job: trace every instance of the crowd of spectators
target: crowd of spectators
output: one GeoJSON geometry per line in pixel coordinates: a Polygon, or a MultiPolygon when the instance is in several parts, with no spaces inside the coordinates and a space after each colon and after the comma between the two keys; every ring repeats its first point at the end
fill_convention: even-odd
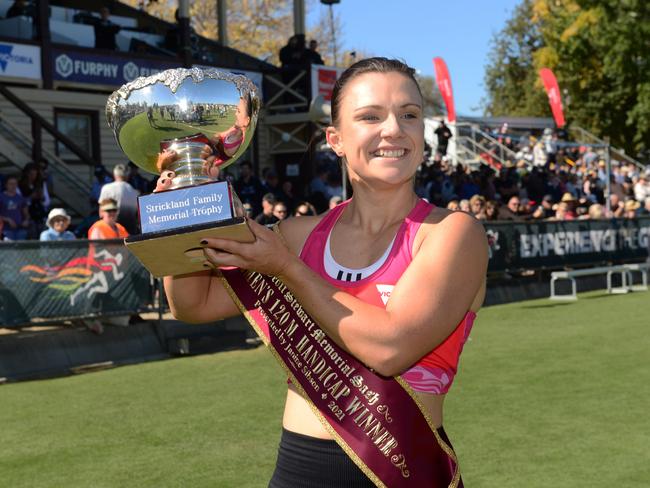
{"type": "MultiPolygon", "coordinates": [[[[605,200],[607,174],[605,156],[590,147],[564,143],[550,130],[539,138],[516,138],[503,133],[495,134],[516,156],[497,167],[487,157],[485,163],[473,168],[450,164],[451,158],[439,150],[421,166],[415,181],[417,195],[439,206],[472,214],[478,219],[490,221],[510,221],[632,218],[650,214],[650,168],[643,170],[632,163],[611,160],[609,203],[605,200]]],[[[113,219],[124,231],[114,231],[116,236],[138,233],[137,195],[149,193],[155,186],[154,180],[143,177],[132,163],[116,166],[110,174],[101,164],[95,168],[95,180],[89,191],[91,213],[70,230],[71,219],[64,208],[51,208],[52,182],[46,159],[26,165],[20,175],[0,175],[0,240],[40,239],[45,240],[97,237],[97,225],[90,231],[95,222],[105,220],[111,228],[113,219]]],[[[317,167],[313,178],[306,188],[296,188],[290,179],[282,181],[274,169],[264,169],[259,179],[248,160],[228,168],[223,176],[231,182],[249,217],[263,224],[271,224],[286,218],[320,214],[341,202],[344,198],[339,165],[335,162],[326,160],[317,167]]]]}

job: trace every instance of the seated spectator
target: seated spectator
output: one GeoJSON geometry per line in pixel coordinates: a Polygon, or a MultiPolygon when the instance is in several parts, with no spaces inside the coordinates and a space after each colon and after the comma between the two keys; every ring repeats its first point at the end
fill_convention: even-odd
{"type": "Polygon", "coordinates": [[[458,211],[460,210],[459,201],[455,199],[451,199],[447,204],[446,208],[453,211],[458,211]]]}
{"type": "Polygon", "coordinates": [[[573,220],[566,217],[569,210],[569,205],[565,202],[560,202],[554,206],[555,210],[555,215],[548,220],[564,221],[565,220],[573,220]]]}
{"type": "Polygon", "coordinates": [[[273,207],[273,215],[278,221],[286,219],[288,215],[288,212],[287,207],[285,203],[281,201],[276,201],[276,202],[273,207]]]}
{"type": "Polygon", "coordinates": [[[273,209],[276,202],[277,201],[273,193],[266,193],[262,199],[262,212],[254,218],[256,222],[262,225],[271,225],[277,222],[279,220],[273,214],[273,209]]]}
{"type": "Polygon", "coordinates": [[[332,209],[339,205],[342,201],[342,197],[338,195],[333,195],[329,200],[329,209],[332,209]]]}
{"type": "Polygon", "coordinates": [[[566,209],[567,207],[565,218],[562,220],[571,220],[575,219],[577,215],[575,210],[577,202],[576,198],[570,193],[565,192],[562,197],[560,203],[566,203],[566,209]]]}
{"type": "Polygon", "coordinates": [[[512,196],[508,201],[507,206],[500,208],[498,215],[498,220],[503,220],[520,221],[524,220],[524,218],[520,211],[520,198],[517,196],[512,196]]]}
{"type": "Polygon", "coordinates": [[[588,215],[587,213],[589,219],[596,220],[605,218],[605,210],[604,208],[601,204],[595,203],[591,205],[590,206],[588,210],[588,215]]]}
{"type": "Polygon", "coordinates": [[[476,218],[480,220],[486,220],[487,218],[485,208],[486,204],[486,200],[483,196],[479,195],[475,195],[470,198],[469,203],[471,214],[476,218]]]}
{"type": "Polygon", "coordinates": [[[4,221],[5,225],[4,232],[5,236],[12,240],[25,240],[27,237],[27,230],[30,226],[29,209],[29,201],[18,193],[18,178],[13,175],[6,178],[4,192],[0,193],[0,216],[4,221]]]}
{"type": "Polygon", "coordinates": [[[0,220],[0,242],[7,242],[11,241],[4,233],[5,222],[1,217],[0,220]]]}
{"type": "Polygon", "coordinates": [[[648,173],[642,173],[639,177],[633,189],[634,191],[634,198],[639,202],[644,202],[645,199],[650,196],[650,184],[648,181],[648,173]]]}
{"type": "Polygon", "coordinates": [[[624,212],[623,217],[627,219],[633,219],[637,217],[637,212],[641,205],[638,201],[630,199],[625,202],[624,207],[624,212]]]}
{"type": "Polygon", "coordinates": [[[470,203],[468,199],[461,199],[459,202],[459,210],[463,212],[470,213],[471,213],[470,203]]]}
{"type": "Polygon", "coordinates": [[[54,208],[48,213],[47,224],[48,229],[40,233],[40,241],[50,241],[73,240],[75,239],[75,235],[71,232],[67,230],[71,222],[71,218],[63,208],[54,208]]]}
{"type": "Polygon", "coordinates": [[[118,207],[117,202],[113,199],[104,199],[99,202],[99,213],[100,219],[92,225],[88,232],[88,239],[93,240],[99,240],[123,238],[130,236],[123,226],[117,222],[117,217],[118,207]]]}
{"type": "Polygon", "coordinates": [[[243,161],[237,165],[239,172],[239,178],[234,181],[234,190],[243,203],[248,203],[252,206],[254,215],[257,215],[261,211],[260,196],[264,194],[264,190],[259,179],[254,175],[252,165],[249,161],[243,161]]]}
{"type": "Polygon", "coordinates": [[[298,204],[294,212],[294,217],[305,216],[316,216],[317,214],[316,210],[312,204],[308,202],[303,201],[298,204]]]}
{"type": "Polygon", "coordinates": [[[491,221],[497,220],[498,214],[499,205],[497,201],[493,200],[488,200],[486,203],[485,208],[486,220],[491,221]]]}

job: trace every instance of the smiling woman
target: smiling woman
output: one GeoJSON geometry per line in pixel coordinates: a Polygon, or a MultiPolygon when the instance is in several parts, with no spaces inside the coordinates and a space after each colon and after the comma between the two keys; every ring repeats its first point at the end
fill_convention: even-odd
{"type": "Polygon", "coordinates": [[[487,241],[481,224],[468,214],[437,208],[416,196],[413,189],[414,175],[423,158],[424,137],[421,94],[410,67],[397,60],[373,58],[358,62],[345,71],[335,85],[332,100],[332,125],[327,130],[327,141],[346,166],[355,195],[323,215],[280,221],[274,232],[249,220],[249,225],[256,238],[254,243],[240,243],[224,239],[206,239],[202,242],[208,271],[165,279],[165,288],[174,316],[189,323],[210,321],[239,313],[244,299],[229,292],[242,280],[262,297],[245,315],[266,320],[276,357],[284,354],[297,370],[286,369],[293,379],[288,390],[276,469],[270,487],[462,486],[457,459],[442,427],[444,398],[454,379],[459,357],[485,293],[487,241]],[[288,299],[287,305],[269,299],[273,295],[288,299]],[[296,332],[300,321],[306,332],[296,332]],[[236,267],[246,271],[240,273],[226,268],[236,267]]]}

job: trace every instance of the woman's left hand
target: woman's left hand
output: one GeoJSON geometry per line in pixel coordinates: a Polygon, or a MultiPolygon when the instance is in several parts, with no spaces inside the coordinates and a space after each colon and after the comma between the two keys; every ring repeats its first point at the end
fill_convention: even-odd
{"type": "Polygon", "coordinates": [[[250,219],[247,220],[248,225],[255,237],[255,241],[251,243],[243,243],[229,239],[213,238],[205,238],[200,242],[204,249],[204,254],[208,265],[215,267],[226,267],[233,266],[262,273],[271,276],[279,276],[285,272],[295,257],[289,250],[278,233],[250,219]]]}

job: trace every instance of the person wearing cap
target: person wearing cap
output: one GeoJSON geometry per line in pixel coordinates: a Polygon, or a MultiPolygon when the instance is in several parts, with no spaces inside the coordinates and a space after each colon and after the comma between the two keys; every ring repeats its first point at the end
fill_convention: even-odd
{"type": "Polygon", "coordinates": [[[117,202],[112,199],[104,199],[99,202],[99,213],[100,219],[92,225],[88,232],[88,239],[93,240],[98,240],[124,238],[129,236],[128,232],[122,225],[117,222],[117,213],[118,209],[117,202]]]}
{"type": "Polygon", "coordinates": [[[113,172],[114,181],[103,186],[100,194],[99,201],[111,199],[116,202],[118,211],[117,216],[117,221],[127,229],[129,233],[136,233],[138,229],[138,207],[137,198],[140,193],[127,182],[128,172],[126,166],[120,163],[114,167],[113,172]]]}
{"type": "Polygon", "coordinates": [[[49,213],[47,219],[47,229],[40,233],[40,241],[53,241],[72,240],[76,239],[75,235],[71,232],[67,230],[70,224],[71,218],[63,208],[54,208],[49,213]]]}

